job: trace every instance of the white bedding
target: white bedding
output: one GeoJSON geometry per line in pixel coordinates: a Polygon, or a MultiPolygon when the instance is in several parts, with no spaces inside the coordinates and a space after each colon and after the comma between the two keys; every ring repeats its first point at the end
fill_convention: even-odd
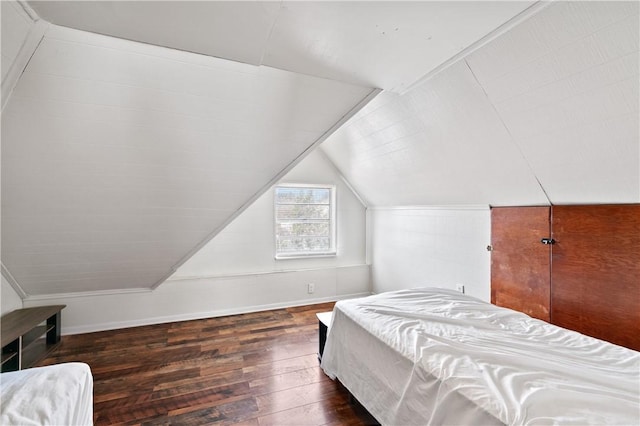
{"type": "Polygon", "coordinates": [[[93,379],[89,366],[83,363],[65,363],[50,366],[34,368],[0,374],[0,425],[93,425],[93,379]]]}
{"type": "Polygon", "coordinates": [[[326,374],[341,381],[350,391],[381,423],[390,425],[431,424],[563,424],[640,425],[640,353],[549,324],[512,310],[501,308],[454,291],[431,288],[423,288],[379,294],[365,298],[341,301],[336,304],[321,364],[326,374]]]}

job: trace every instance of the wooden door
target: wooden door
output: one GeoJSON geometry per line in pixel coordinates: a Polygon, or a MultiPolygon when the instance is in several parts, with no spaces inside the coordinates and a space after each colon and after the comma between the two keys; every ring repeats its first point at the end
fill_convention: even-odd
{"type": "Polygon", "coordinates": [[[591,205],[587,206],[554,206],[552,214],[553,237],[556,241],[553,250],[552,263],[552,323],[640,351],[640,205],[591,205]]]}
{"type": "Polygon", "coordinates": [[[533,317],[547,321],[550,321],[550,245],[541,244],[541,239],[550,237],[550,207],[500,207],[491,209],[492,232],[491,277],[491,302],[496,305],[509,308],[523,312],[533,317]]]}

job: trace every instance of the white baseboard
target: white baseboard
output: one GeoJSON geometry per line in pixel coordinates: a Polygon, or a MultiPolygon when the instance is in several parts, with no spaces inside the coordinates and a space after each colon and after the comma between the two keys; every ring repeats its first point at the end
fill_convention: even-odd
{"type": "Polygon", "coordinates": [[[188,313],[177,315],[163,316],[127,321],[121,321],[93,324],[85,326],[79,326],[63,327],[62,335],[70,335],[110,330],[141,326],[173,322],[217,317],[278,309],[322,303],[368,296],[371,293],[357,293],[352,294],[301,300],[261,305],[247,306],[229,309],[192,313],[188,313]]]}

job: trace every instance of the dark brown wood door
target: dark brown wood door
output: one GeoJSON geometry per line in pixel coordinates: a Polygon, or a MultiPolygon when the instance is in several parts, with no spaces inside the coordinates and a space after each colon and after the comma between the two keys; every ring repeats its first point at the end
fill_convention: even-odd
{"type": "Polygon", "coordinates": [[[552,289],[552,323],[640,351],[640,205],[591,205],[587,206],[554,206],[552,216],[553,238],[557,241],[553,248],[552,289]]]}
{"type": "Polygon", "coordinates": [[[491,210],[492,230],[491,282],[491,302],[496,305],[509,308],[523,312],[533,317],[547,321],[550,320],[550,246],[540,243],[541,239],[550,237],[550,207],[498,207],[491,210]]]}

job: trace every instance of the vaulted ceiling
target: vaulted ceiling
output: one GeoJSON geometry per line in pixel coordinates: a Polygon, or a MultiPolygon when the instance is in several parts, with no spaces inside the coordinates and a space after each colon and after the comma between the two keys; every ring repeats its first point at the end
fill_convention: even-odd
{"type": "Polygon", "coordinates": [[[328,139],[321,147],[366,201],[374,206],[483,204],[500,205],[618,203],[640,203],[639,2],[588,2],[554,2],[528,19],[463,58],[438,74],[421,82],[402,94],[383,92],[328,139]]]}
{"type": "Polygon", "coordinates": [[[148,288],[158,284],[297,162],[327,138],[321,147],[369,205],[533,204],[640,201],[638,114],[638,2],[159,2],[2,2],[2,271],[25,295],[148,288]]]}
{"type": "Polygon", "coordinates": [[[92,32],[255,65],[264,65],[284,70],[388,90],[402,91],[424,75],[532,5],[535,1],[453,1],[216,1],[29,1],[40,17],[55,24],[92,32]]]}
{"type": "Polygon", "coordinates": [[[118,289],[124,287],[147,287],[162,281],[175,265],[224,224],[250,200],[371,93],[371,89],[264,67],[258,67],[128,42],[54,26],[46,34],[15,89],[3,112],[2,135],[2,261],[27,293],[118,289]]]}

